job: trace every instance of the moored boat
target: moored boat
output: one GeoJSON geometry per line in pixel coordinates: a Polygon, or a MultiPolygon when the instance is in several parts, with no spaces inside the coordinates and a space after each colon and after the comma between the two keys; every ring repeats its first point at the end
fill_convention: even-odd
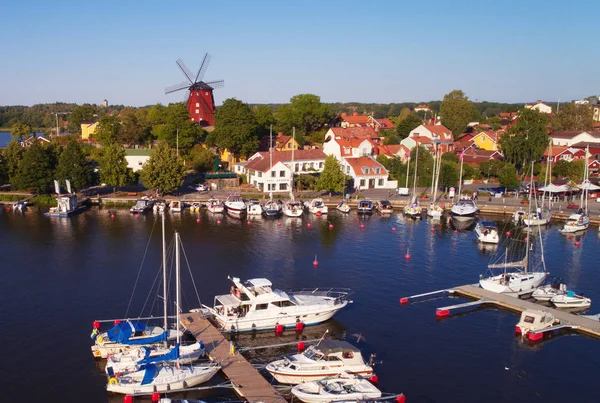
{"type": "Polygon", "coordinates": [[[258,199],[251,199],[247,202],[246,206],[247,205],[246,211],[248,215],[262,215],[262,208],[258,199]]]}
{"type": "Polygon", "coordinates": [[[576,213],[570,215],[564,225],[562,229],[558,230],[562,233],[572,233],[586,230],[590,224],[590,220],[588,215],[583,212],[583,210],[581,210],[576,213]]]}
{"type": "Polygon", "coordinates": [[[247,207],[246,203],[239,194],[230,194],[224,203],[226,211],[235,215],[240,215],[245,213],[247,207]]]}
{"type": "Polygon", "coordinates": [[[77,201],[77,195],[70,195],[66,196],[57,196],[57,207],[51,207],[48,212],[44,213],[44,216],[53,217],[65,217],[82,212],[83,211],[88,208],[88,205],[83,205],[77,201]]]}
{"type": "Polygon", "coordinates": [[[409,204],[404,207],[403,211],[406,216],[413,217],[417,217],[421,216],[422,209],[415,195],[412,200],[409,204]]]}
{"type": "Polygon", "coordinates": [[[322,198],[315,198],[308,202],[306,206],[309,212],[318,215],[327,214],[328,212],[328,208],[324,203],[322,198]]]}
{"type": "Polygon", "coordinates": [[[585,309],[591,307],[591,299],[581,294],[577,294],[573,291],[569,290],[566,293],[552,297],[550,301],[555,307],[560,308],[576,308],[585,309]]]}
{"type": "Polygon", "coordinates": [[[283,207],[283,214],[289,217],[301,217],[303,214],[304,210],[303,205],[301,201],[293,200],[290,200],[286,201],[283,207]]]}
{"type": "Polygon", "coordinates": [[[475,201],[468,199],[464,200],[460,200],[455,204],[451,208],[450,214],[453,218],[458,219],[470,219],[474,218],[479,214],[479,210],[475,201]]]}
{"type": "Polygon", "coordinates": [[[346,401],[354,401],[356,402],[375,399],[381,397],[382,393],[378,388],[367,379],[359,377],[340,375],[342,376],[326,378],[318,381],[309,382],[294,386],[291,391],[294,397],[305,403],[324,403],[346,401]]]}
{"type": "Polygon", "coordinates": [[[202,205],[202,203],[198,202],[192,202],[190,206],[190,212],[200,212],[202,205]]]}
{"type": "Polygon", "coordinates": [[[277,217],[281,215],[282,211],[282,204],[279,202],[277,202],[272,199],[271,199],[265,203],[262,207],[263,214],[267,217],[277,217]]]}
{"type": "Polygon", "coordinates": [[[363,199],[359,201],[357,208],[357,210],[359,214],[372,214],[373,212],[373,204],[371,200],[367,199],[363,199]]]}
{"type": "Polygon", "coordinates": [[[550,284],[543,285],[539,287],[532,293],[532,297],[538,301],[542,302],[551,301],[552,297],[566,293],[567,289],[566,285],[559,280],[554,278],[554,281],[551,281],[550,284]]]}
{"type": "Polygon", "coordinates": [[[171,363],[190,364],[205,356],[205,349],[202,341],[188,345],[181,345],[170,346],[154,345],[149,347],[143,346],[136,349],[124,351],[120,353],[112,354],[108,356],[105,368],[106,373],[110,376],[116,373],[134,372],[139,370],[145,365],[152,363],[171,363]]]}
{"type": "Polygon", "coordinates": [[[479,221],[476,226],[475,231],[478,241],[482,243],[486,243],[497,244],[499,241],[499,234],[498,229],[494,222],[490,221],[484,221],[479,221]]]}
{"type": "Polygon", "coordinates": [[[545,312],[540,310],[526,309],[521,314],[520,320],[515,328],[515,332],[522,335],[526,335],[531,331],[535,331],[545,329],[550,327],[554,325],[557,321],[553,315],[549,312],[545,312]]]}
{"type": "Polygon", "coordinates": [[[378,211],[382,214],[390,214],[393,212],[393,208],[391,204],[388,200],[381,200],[376,203],[376,207],[378,211]]]}
{"type": "Polygon", "coordinates": [[[135,205],[134,206],[130,208],[130,212],[139,214],[148,212],[152,210],[154,202],[155,201],[145,196],[140,199],[137,200],[135,205]]]}
{"type": "Polygon", "coordinates": [[[221,200],[217,199],[209,199],[207,202],[207,210],[211,213],[215,214],[218,213],[222,213],[224,210],[223,202],[221,200]]]}
{"type": "Polygon", "coordinates": [[[173,200],[172,202],[171,200],[169,207],[171,212],[182,212],[184,204],[182,201],[177,200],[173,200]]]}
{"type": "Polygon", "coordinates": [[[342,200],[336,207],[337,210],[344,213],[349,213],[351,210],[351,208],[348,203],[344,200],[342,200]]]}

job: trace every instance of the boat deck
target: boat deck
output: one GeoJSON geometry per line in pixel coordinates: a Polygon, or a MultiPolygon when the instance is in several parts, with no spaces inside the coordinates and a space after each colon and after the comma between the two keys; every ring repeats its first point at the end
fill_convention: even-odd
{"type": "Polygon", "coordinates": [[[204,318],[200,312],[183,314],[181,322],[184,327],[193,334],[196,340],[202,340],[204,344],[209,357],[222,366],[222,370],[228,379],[232,382],[234,389],[239,396],[250,402],[279,403],[286,403],[286,401],[260,373],[241,355],[237,353],[231,355],[231,347],[229,342],[210,321],[204,318]]]}
{"type": "Polygon", "coordinates": [[[540,305],[536,303],[489,291],[474,285],[463,285],[449,290],[453,294],[472,299],[485,299],[485,303],[494,305],[517,312],[521,312],[527,309],[541,310],[549,312],[563,324],[568,325],[577,326],[576,330],[581,333],[600,339],[600,321],[594,320],[590,318],[574,314],[564,311],[540,305]]]}

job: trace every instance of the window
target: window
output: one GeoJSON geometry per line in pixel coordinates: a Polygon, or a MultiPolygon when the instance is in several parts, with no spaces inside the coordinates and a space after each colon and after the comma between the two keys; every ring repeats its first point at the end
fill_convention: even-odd
{"type": "Polygon", "coordinates": [[[272,302],[273,305],[280,307],[284,307],[295,306],[295,304],[288,300],[283,300],[285,301],[280,301],[272,302]]]}
{"type": "Polygon", "coordinates": [[[349,174],[350,172],[350,166],[346,166],[346,173],[349,174]]]}
{"type": "Polygon", "coordinates": [[[295,172],[298,172],[299,170],[299,164],[297,163],[295,163],[295,172]]]}
{"type": "Polygon", "coordinates": [[[281,183],[279,186],[279,190],[283,190],[283,191],[287,190],[287,183],[281,183]]]}
{"type": "Polygon", "coordinates": [[[198,108],[199,108],[200,104],[199,106],[199,103],[196,103],[195,107],[198,108]]]}
{"type": "Polygon", "coordinates": [[[258,171],[258,177],[262,177],[262,172],[260,171],[258,171]]]}
{"type": "MultiPolygon", "coordinates": [[[[322,162],[319,163],[319,168],[322,169],[323,169],[324,165],[324,163],[322,162]]],[[[598,158],[597,156],[596,159],[598,158]]]]}
{"type": "Polygon", "coordinates": [[[363,168],[363,172],[366,174],[370,174],[370,169],[368,167],[364,167],[366,168],[363,168]]]}
{"type": "Polygon", "coordinates": [[[268,303],[263,303],[265,304],[257,304],[255,308],[255,310],[264,310],[268,309],[268,303]]]}
{"type": "Polygon", "coordinates": [[[271,171],[271,177],[276,177],[276,171],[271,171]]]}
{"type": "Polygon", "coordinates": [[[199,109],[196,109],[195,112],[197,115],[199,113],[199,109]]]}
{"type": "Polygon", "coordinates": [[[285,177],[285,171],[283,170],[281,170],[279,176],[281,177],[285,177]]]}
{"type": "Polygon", "coordinates": [[[365,185],[365,179],[361,179],[360,182],[360,187],[364,187],[365,185]]]}
{"type": "Polygon", "coordinates": [[[378,186],[383,186],[384,184],[384,180],[382,179],[378,179],[378,186]]]}

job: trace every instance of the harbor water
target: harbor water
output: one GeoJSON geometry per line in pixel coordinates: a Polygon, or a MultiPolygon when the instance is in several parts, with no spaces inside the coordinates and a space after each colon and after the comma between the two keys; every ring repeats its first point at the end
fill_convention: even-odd
{"type": "MultiPolygon", "coordinates": [[[[597,402],[595,379],[600,363],[600,341],[574,334],[559,335],[535,346],[514,336],[517,314],[497,309],[479,309],[438,321],[434,309],[462,300],[442,298],[404,306],[399,305],[400,297],[476,282],[496,253],[475,243],[470,230],[453,231],[446,223],[407,220],[395,214],[387,218],[376,215],[363,219],[353,213],[346,216],[333,211],[328,216],[273,220],[251,217],[251,223],[225,216],[212,216],[203,211],[199,214],[166,214],[167,239],[171,239],[174,230],[180,232],[185,251],[183,261],[189,262],[202,304],[212,305],[214,295],[229,292],[228,275],[242,278],[267,277],[280,289],[312,287],[351,287],[354,303],[337,314],[332,321],[305,330],[304,338],[318,338],[327,328],[334,337],[342,337],[360,347],[365,358],[375,352],[381,390],[392,393],[405,392],[408,402],[597,402]]],[[[94,402],[122,402],[123,397],[107,395],[101,361],[95,361],[90,353],[92,320],[139,316],[161,265],[160,220],[151,214],[137,217],[124,210],[117,210],[113,219],[108,210],[95,208],[69,218],[46,218],[35,208],[20,214],[3,210],[0,214],[0,246],[2,253],[2,280],[0,284],[0,352],[3,364],[0,368],[1,401],[94,402]]],[[[591,313],[600,313],[599,228],[594,227],[580,237],[566,237],[552,227],[542,230],[547,268],[553,276],[562,277],[570,287],[593,298],[591,313]]],[[[239,336],[239,344],[269,344],[295,340],[297,335],[287,333],[280,339],[268,333],[239,336]]],[[[218,389],[206,392],[190,392],[185,396],[217,401],[237,399],[231,390],[218,389]]],[[[263,363],[279,354],[294,352],[293,346],[287,349],[253,351],[248,358],[263,363]]],[[[191,281],[184,281],[183,309],[195,308],[199,304],[191,281]]],[[[496,220],[504,238],[508,224],[496,220]]]]}

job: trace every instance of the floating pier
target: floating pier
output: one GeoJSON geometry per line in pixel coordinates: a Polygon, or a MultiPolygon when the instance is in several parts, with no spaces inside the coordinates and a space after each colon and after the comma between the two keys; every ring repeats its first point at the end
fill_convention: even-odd
{"type": "Polygon", "coordinates": [[[439,319],[450,315],[451,311],[467,307],[486,305],[490,305],[520,313],[528,309],[537,310],[542,310],[551,313],[559,322],[559,324],[548,328],[530,332],[534,336],[529,338],[535,340],[540,338],[546,332],[564,328],[569,328],[585,335],[600,339],[600,321],[594,316],[583,316],[577,315],[550,307],[544,306],[533,302],[486,290],[475,285],[464,285],[453,288],[426,293],[408,297],[404,297],[399,300],[402,305],[427,297],[433,298],[449,294],[475,300],[475,301],[442,307],[436,309],[436,315],[439,319]]]}
{"type": "Polygon", "coordinates": [[[222,366],[222,370],[226,377],[231,381],[233,388],[239,396],[250,402],[277,403],[285,403],[287,402],[263,376],[241,355],[233,350],[229,341],[227,341],[215,326],[199,312],[182,314],[181,324],[198,340],[202,340],[205,345],[206,350],[210,358],[222,366]]]}

